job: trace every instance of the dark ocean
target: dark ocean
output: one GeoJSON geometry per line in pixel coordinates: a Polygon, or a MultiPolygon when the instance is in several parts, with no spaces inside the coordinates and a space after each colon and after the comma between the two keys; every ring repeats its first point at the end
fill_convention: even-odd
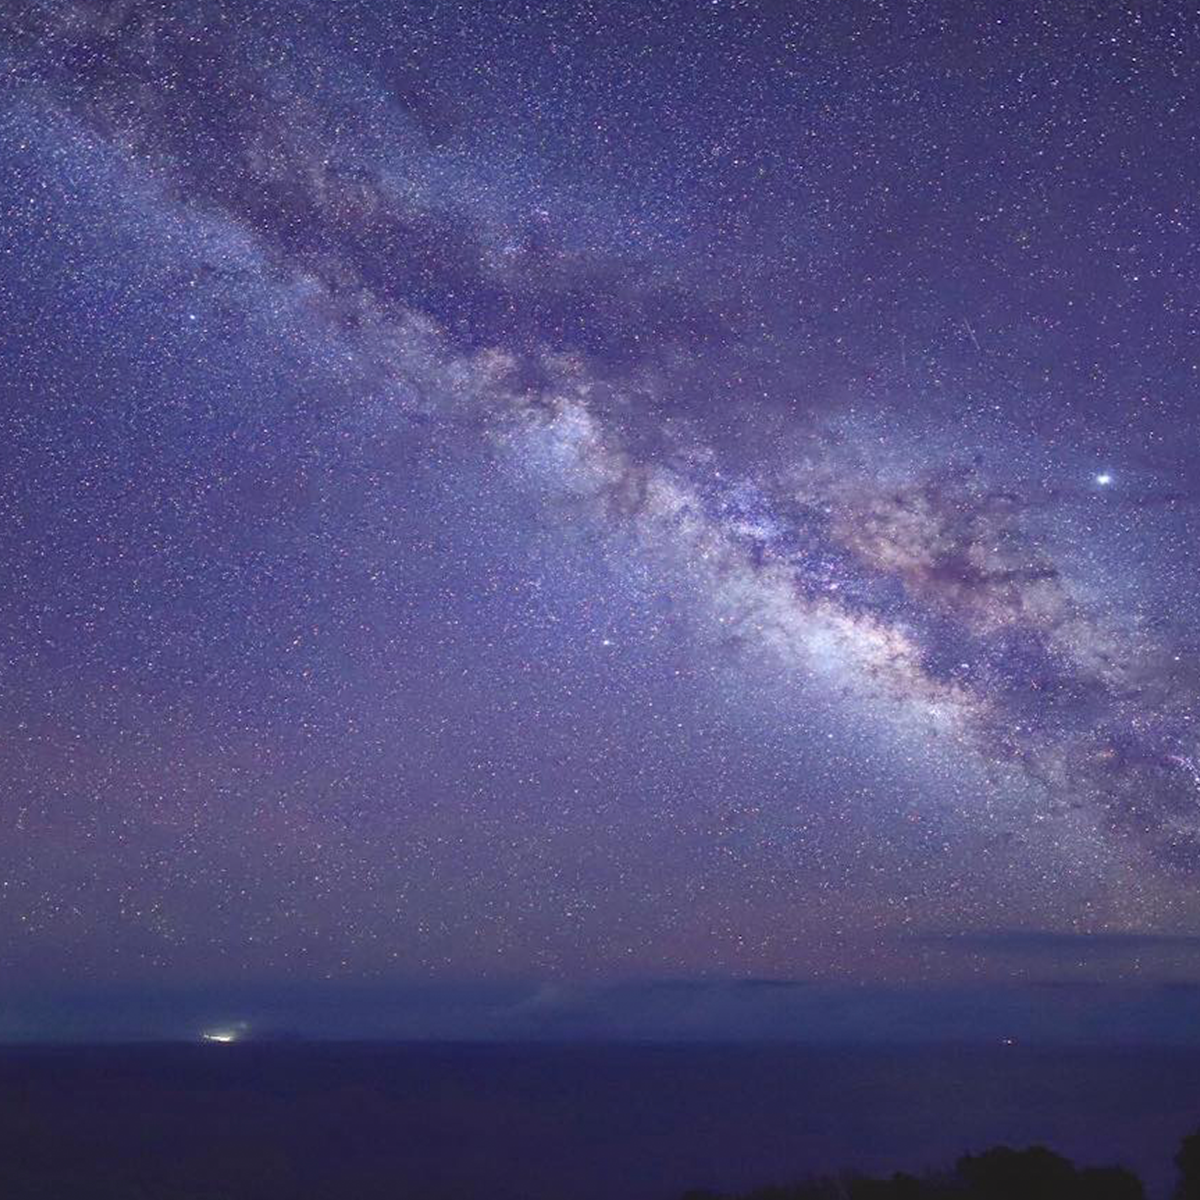
{"type": "Polygon", "coordinates": [[[949,1166],[959,1154],[999,1143],[1044,1143],[1084,1164],[1122,1163],[1140,1172],[1153,1198],[1165,1196],[1173,1177],[1171,1159],[1182,1135],[1200,1126],[1200,1050],[924,1047],[836,1049],[789,1046],[248,1044],[16,1049],[0,1050],[0,1197],[202,1197],[459,1198],[463,1200],[668,1200],[689,1187],[733,1189],[850,1168],[879,1173],[949,1166]]]}

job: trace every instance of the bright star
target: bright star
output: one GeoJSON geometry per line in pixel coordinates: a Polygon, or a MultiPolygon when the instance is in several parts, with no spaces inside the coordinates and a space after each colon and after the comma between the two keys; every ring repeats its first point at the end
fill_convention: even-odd
{"type": "Polygon", "coordinates": [[[1110,473],[1104,472],[1096,475],[1095,480],[1096,483],[1102,486],[1107,486],[1113,482],[1113,477],[1110,473]]]}

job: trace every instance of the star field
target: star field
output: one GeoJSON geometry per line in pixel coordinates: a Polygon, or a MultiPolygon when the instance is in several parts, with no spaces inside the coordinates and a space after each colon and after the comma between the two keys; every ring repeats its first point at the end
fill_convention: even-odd
{"type": "Polygon", "coordinates": [[[0,433],[0,630],[0,960],[23,987],[131,983],[780,977],[873,983],[1052,977],[1196,979],[1200,826],[1198,447],[1200,416],[1197,16],[1185,6],[674,2],[653,5],[18,1],[0,19],[0,433]]]}

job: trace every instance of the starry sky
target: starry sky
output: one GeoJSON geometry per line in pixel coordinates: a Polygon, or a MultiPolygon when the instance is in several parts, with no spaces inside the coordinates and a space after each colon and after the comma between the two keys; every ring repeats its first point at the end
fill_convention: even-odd
{"type": "Polygon", "coordinates": [[[156,1018],[299,1021],[282,997],[320,997],[322,1029],[402,1028],[443,1033],[555,1029],[815,1028],[854,994],[864,1028],[889,1029],[932,989],[960,1013],[994,996],[1070,995],[1071,1018],[1140,995],[1143,1034],[1193,1025],[1200,974],[1200,18],[1188,4],[938,0],[463,0],[11,0],[0,17],[0,781],[0,1034],[33,1037],[155,996],[156,1018]]]}

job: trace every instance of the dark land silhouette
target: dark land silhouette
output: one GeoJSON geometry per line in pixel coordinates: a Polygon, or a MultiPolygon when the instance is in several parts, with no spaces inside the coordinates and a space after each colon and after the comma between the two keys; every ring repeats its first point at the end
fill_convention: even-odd
{"type": "MultiPolygon", "coordinates": [[[[1067,1158],[1039,1145],[1021,1149],[1001,1146],[960,1158],[952,1170],[920,1177],[898,1171],[886,1179],[852,1175],[806,1181],[793,1186],[771,1186],[758,1188],[739,1196],[736,1200],[1144,1200],[1145,1190],[1139,1176],[1120,1166],[1078,1168],[1067,1158]]],[[[696,1191],[685,1194],[684,1200],[734,1200],[715,1193],[696,1191]]],[[[1177,1194],[1182,1198],[1194,1194],[1181,1186],[1177,1194]]]]}
{"type": "Polygon", "coordinates": [[[1189,1051],[1000,1051],[946,1047],[848,1049],[783,1046],[481,1045],[322,1044],[290,1041],[226,1046],[172,1045],[0,1049],[0,1200],[536,1200],[989,1200],[1200,1200],[1200,1055],[1189,1051]]]}

